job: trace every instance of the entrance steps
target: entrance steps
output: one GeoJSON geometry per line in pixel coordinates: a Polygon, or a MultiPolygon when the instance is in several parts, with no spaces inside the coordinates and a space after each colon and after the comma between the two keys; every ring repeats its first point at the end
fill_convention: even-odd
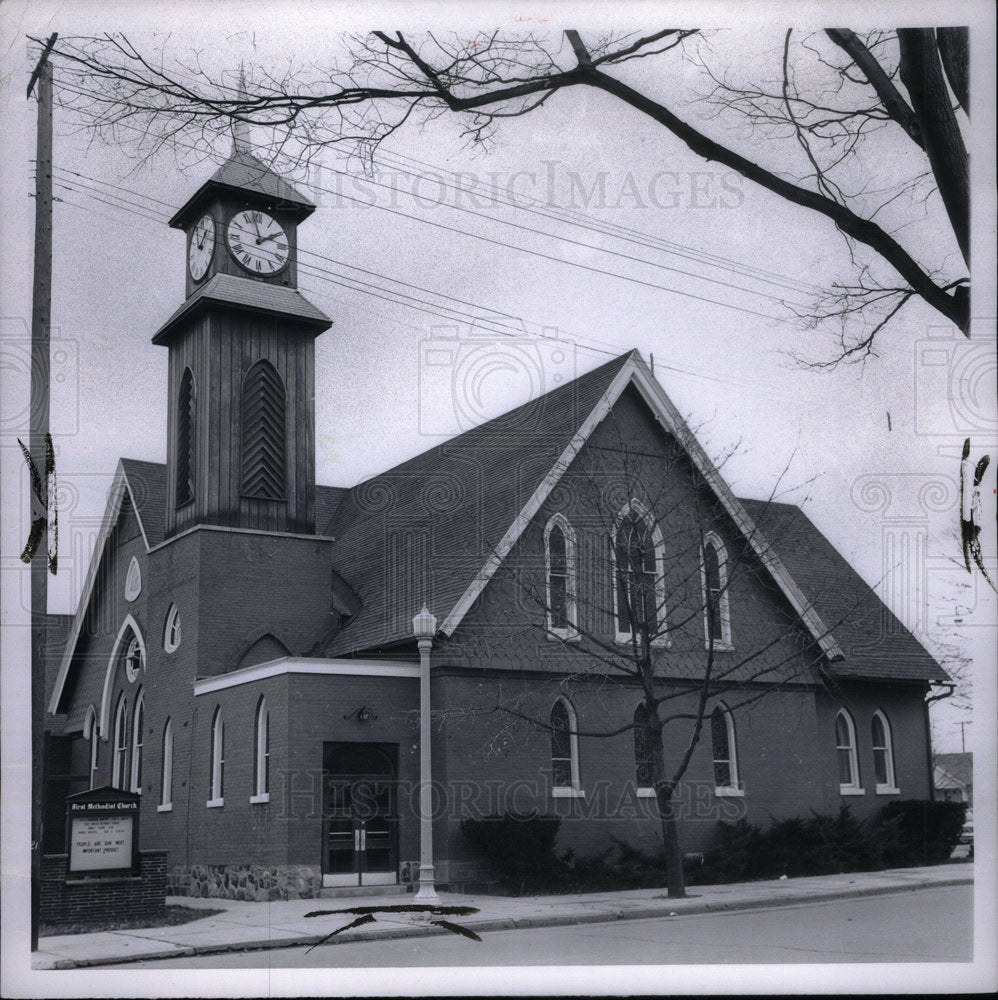
{"type": "Polygon", "coordinates": [[[349,898],[383,896],[392,896],[407,895],[409,887],[405,884],[389,885],[352,886],[338,887],[323,887],[317,895],[321,898],[349,898]]]}

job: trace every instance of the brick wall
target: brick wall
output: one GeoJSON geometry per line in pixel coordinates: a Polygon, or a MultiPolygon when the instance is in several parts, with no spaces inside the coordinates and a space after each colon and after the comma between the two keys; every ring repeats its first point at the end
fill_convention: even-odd
{"type": "Polygon", "coordinates": [[[165,905],[167,860],[165,851],[139,851],[140,873],[135,876],[66,880],[68,855],[45,855],[42,861],[41,904],[40,914],[42,923],[64,923],[83,922],[112,914],[116,916],[143,916],[161,911],[165,905]]]}

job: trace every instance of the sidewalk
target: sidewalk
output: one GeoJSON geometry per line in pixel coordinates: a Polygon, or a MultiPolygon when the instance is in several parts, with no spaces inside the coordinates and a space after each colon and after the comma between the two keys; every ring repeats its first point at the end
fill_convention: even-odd
{"type": "MultiPolygon", "coordinates": [[[[477,933],[508,929],[566,925],[737,910],[909,891],[925,887],[972,884],[974,864],[950,864],[931,867],[688,888],[688,898],[670,901],[662,888],[589,894],[525,897],[473,896],[441,893],[441,905],[477,907],[478,914],[446,918],[477,933]]],[[[157,958],[315,944],[332,931],[355,918],[350,914],[306,918],[308,911],[414,904],[413,895],[301,900],[264,903],[168,896],[168,903],[208,909],[224,908],[225,912],[177,926],[46,937],[42,938],[32,964],[35,969],[67,969],[157,958]]],[[[386,913],[370,923],[331,938],[330,944],[450,933],[445,929],[429,925],[427,914],[386,913]]],[[[377,965],[377,951],[372,949],[372,963],[377,965]]]]}

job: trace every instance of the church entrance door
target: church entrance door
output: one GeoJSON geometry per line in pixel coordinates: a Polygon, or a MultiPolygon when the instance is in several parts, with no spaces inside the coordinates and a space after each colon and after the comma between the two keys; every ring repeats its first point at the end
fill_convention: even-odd
{"type": "Polygon", "coordinates": [[[398,880],[397,815],[397,745],[368,743],[325,743],[324,751],[323,847],[322,851],[323,881],[324,886],[355,886],[396,884],[398,880]]]}

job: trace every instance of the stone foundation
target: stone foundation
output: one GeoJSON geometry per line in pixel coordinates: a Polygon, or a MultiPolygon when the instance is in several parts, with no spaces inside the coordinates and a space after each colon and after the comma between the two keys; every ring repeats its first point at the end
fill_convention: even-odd
{"type": "Polygon", "coordinates": [[[212,865],[194,865],[187,868],[176,866],[168,874],[168,890],[171,894],[197,897],[220,898],[262,902],[306,898],[317,898],[322,887],[322,875],[319,867],[290,865],[265,866],[257,865],[236,866],[212,865]]]}

